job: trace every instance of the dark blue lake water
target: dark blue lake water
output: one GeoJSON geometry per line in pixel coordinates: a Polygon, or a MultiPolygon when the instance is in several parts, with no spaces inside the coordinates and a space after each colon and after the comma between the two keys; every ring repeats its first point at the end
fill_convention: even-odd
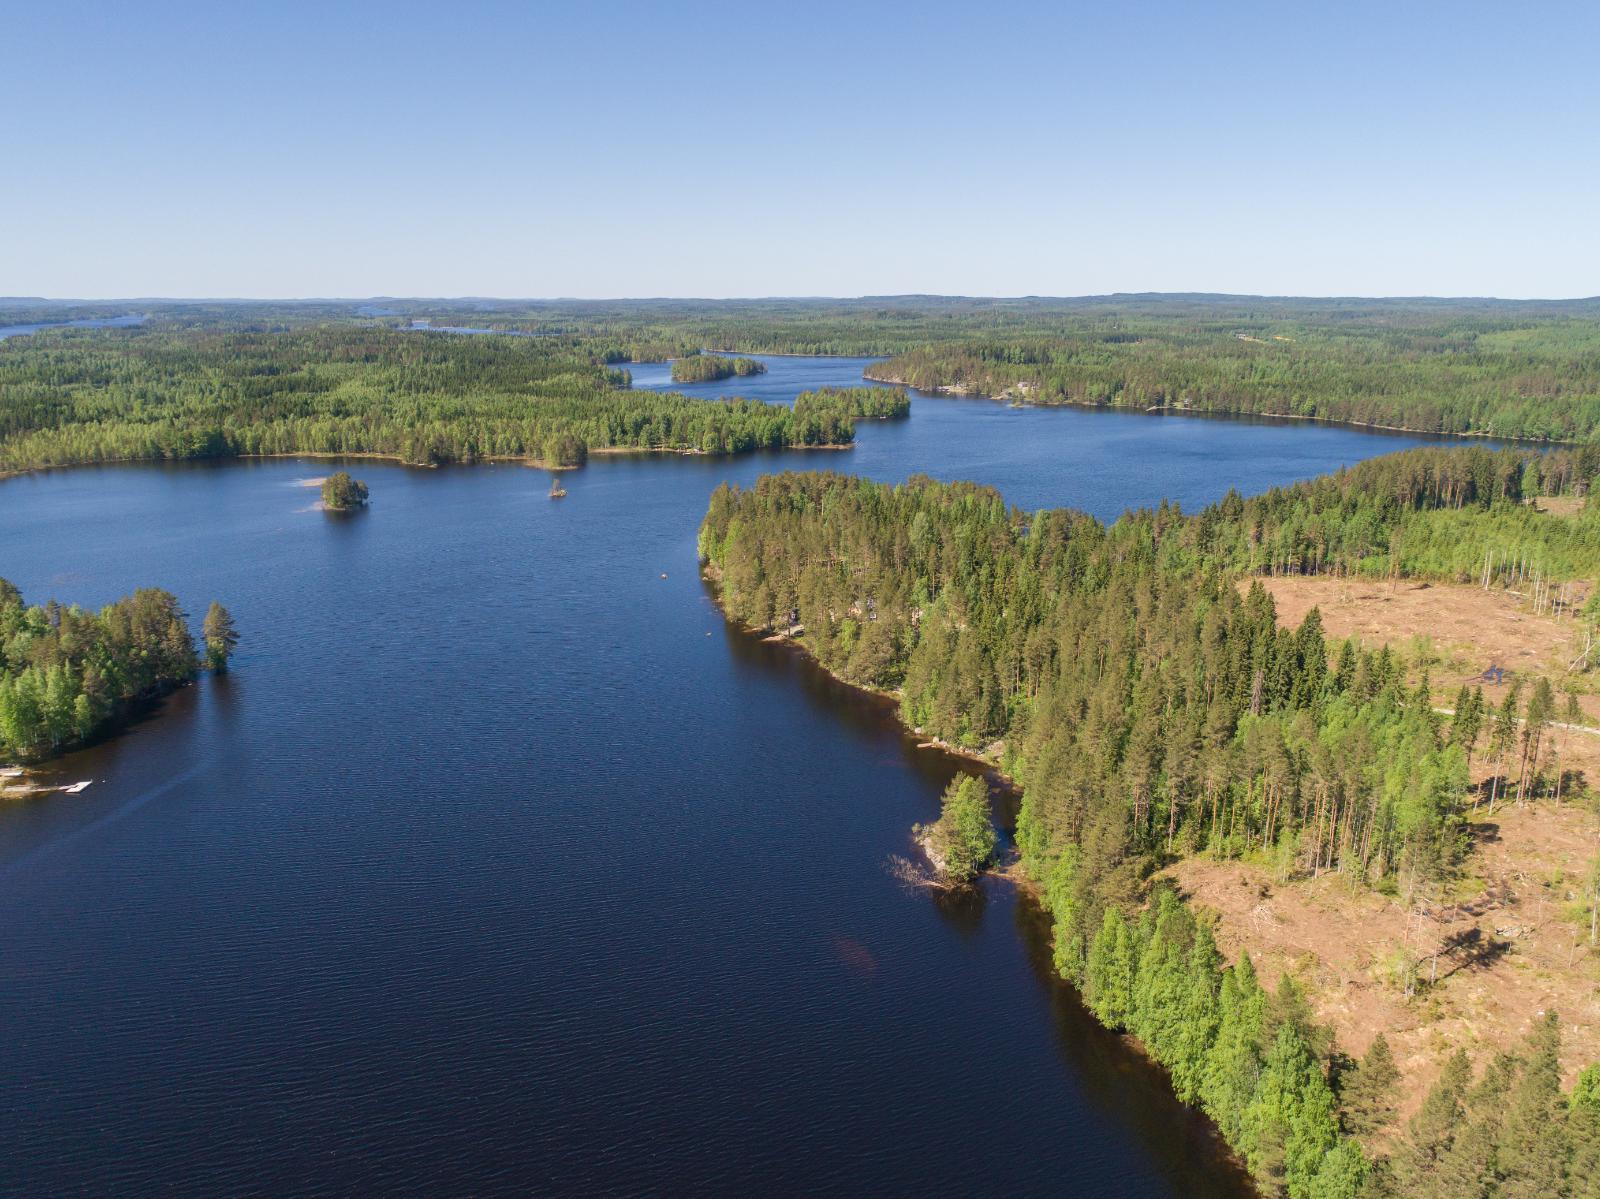
{"type": "MultiPolygon", "coordinates": [[[[313,509],[316,461],[70,470],[0,481],[0,571],[30,596],[98,605],[143,584],[169,587],[197,615],[213,597],[229,604],[246,639],[232,674],[184,691],[120,738],[58,764],[59,778],[94,778],[89,791],[0,807],[1,1192],[39,1194],[1072,1194],[1088,1196],[1239,1196],[1244,1190],[1199,1119],[1172,1101],[1161,1078],[1085,1016],[1051,975],[1039,914],[1002,884],[955,904],[903,889],[884,869],[958,767],[904,737],[883,705],[834,685],[791,653],[727,628],[697,577],[693,540],[711,489],[778,468],[837,468],[895,481],[917,471],[994,482],[1020,505],[1071,504],[1105,516],[1172,495],[1193,506],[1236,485],[1249,492],[1415,442],[1330,428],[1051,410],[919,397],[907,422],[862,425],[856,450],[736,458],[605,458],[565,477],[568,499],[550,502],[543,473],[508,465],[426,471],[360,461],[351,468],[372,486],[371,511],[340,519],[313,509]]],[[[804,386],[859,379],[861,360],[774,359],[756,394],[786,399],[804,386]]]]}

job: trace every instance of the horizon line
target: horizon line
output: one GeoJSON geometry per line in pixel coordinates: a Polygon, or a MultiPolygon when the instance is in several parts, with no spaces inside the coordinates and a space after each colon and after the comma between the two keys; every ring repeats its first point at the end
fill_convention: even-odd
{"type": "Polygon", "coordinates": [[[1570,296],[1504,296],[1485,294],[1446,295],[1425,293],[1357,294],[1266,293],[1145,290],[1074,294],[1029,293],[1016,295],[929,292],[869,293],[856,295],[788,294],[710,296],[690,295],[545,296],[445,295],[414,294],[265,296],[232,295],[54,296],[0,296],[0,305],[26,304],[145,303],[184,304],[280,303],[284,304],[410,302],[558,304],[617,303],[717,303],[914,301],[1057,302],[1142,299],[1360,301],[1537,303],[1546,304],[1600,302],[1600,293],[1570,296]]]}

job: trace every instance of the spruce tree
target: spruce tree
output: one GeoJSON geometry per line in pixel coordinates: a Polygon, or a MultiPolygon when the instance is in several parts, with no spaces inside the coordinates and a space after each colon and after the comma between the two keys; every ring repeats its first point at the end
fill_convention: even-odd
{"type": "Polygon", "coordinates": [[[1392,1160],[1398,1193],[1407,1196],[1423,1196],[1432,1189],[1439,1159],[1450,1149],[1463,1115],[1463,1102],[1471,1075],[1470,1062],[1464,1049],[1452,1056],[1418,1112],[1408,1122],[1405,1142],[1392,1160]]]}
{"type": "Polygon", "coordinates": [[[1206,1057],[1201,1091],[1203,1105],[1231,1145],[1242,1146],[1244,1112],[1255,1090],[1261,1072],[1261,1041],[1265,1016],[1266,997],[1257,980],[1249,955],[1242,952],[1236,965],[1225,972],[1219,993],[1219,1022],[1217,1035],[1206,1057]]]}
{"type": "Polygon", "coordinates": [[[1524,1065],[1506,1103],[1504,1126],[1494,1159],[1501,1182],[1497,1194],[1507,1199],[1545,1199],[1558,1194],[1566,1172],[1565,1106],[1560,1095],[1560,1031],[1557,1013],[1550,1012],[1536,1023],[1528,1038],[1524,1065]]]}
{"type": "Polygon", "coordinates": [[[1086,999],[1100,1022],[1114,1030],[1127,1029],[1131,1017],[1134,968],[1133,946],[1126,922],[1116,908],[1107,908],[1100,928],[1089,951],[1086,970],[1086,999]]]}
{"type": "Polygon", "coordinates": [[[1569,1192],[1571,1199],[1600,1199],[1600,1065],[1592,1065],[1581,1073],[1569,1101],[1566,1121],[1570,1159],[1568,1165],[1569,1192]]]}
{"type": "Polygon", "coordinates": [[[1221,961],[1210,926],[1202,923],[1195,931],[1186,966],[1179,1019],[1168,1065],[1176,1095],[1185,1103],[1195,1103],[1201,1096],[1208,1053],[1217,1035],[1219,1023],[1218,998],[1221,982],[1221,961]]]}
{"type": "Polygon", "coordinates": [[[1343,1126],[1350,1135],[1362,1138],[1370,1137],[1388,1124],[1394,1116],[1399,1075],[1387,1038],[1380,1032],[1356,1068],[1350,1072],[1341,1090],[1343,1126]]]}
{"type": "Polygon", "coordinates": [[[1353,1141],[1341,1140],[1324,1157],[1306,1192],[1309,1199],[1362,1199],[1371,1167],[1360,1147],[1353,1141]]]}
{"type": "Polygon", "coordinates": [[[1193,920],[1187,908],[1169,887],[1159,893],[1157,905],[1158,915],[1153,932],[1142,950],[1135,977],[1130,1027],[1157,1060],[1170,1068],[1183,1017],[1184,997],[1187,990],[1187,957],[1193,933],[1193,920]]]}
{"type": "Polygon", "coordinates": [[[1310,1194],[1310,1186],[1322,1166],[1324,1157],[1338,1141],[1333,1097],[1322,1070],[1300,1030],[1292,1022],[1284,1022],[1265,1060],[1256,1091],[1245,1111],[1242,1126],[1243,1149],[1252,1170],[1261,1179],[1284,1186],[1292,1199],[1303,1199],[1310,1194]]]}

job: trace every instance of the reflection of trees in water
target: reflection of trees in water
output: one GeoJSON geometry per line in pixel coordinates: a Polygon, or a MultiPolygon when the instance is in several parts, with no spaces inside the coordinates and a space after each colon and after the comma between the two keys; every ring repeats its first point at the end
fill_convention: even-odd
{"type": "Polygon", "coordinates": [[[980,931],[983,917],[989,902],[986,886],[982,884],[928,890],[934,906],[950,929],[965,939],[974,939],[980,931]]]}
{"type": "MultiPolygon", "coordinates": [[[[1050,918],[1030,896],[1014,892],[1010,883],[987,877],[974,887],[914,889],[935,907],[943,922],[964,941],[976,940],[990,906],[1009,903],[1033,974],[1047,997],[1058,1049],[1069,1072],[1084,1090],[1087,1103],[1114,1122],[1131,1128],[1176,1193],[1195,1199],[1239,1199],[1257,1194],[1244,1171],[1233,1162],[1210,1120],[1175,1100],[1166,1073],[1123,1038],[1098,1023],[1052,966],[1050,918]]],[[[850,735],[894,753],[900,763],[926,784],[929,812],[937,812],[939,794],[957,774],[987,774],[977,763],[936,750],[919,748],[900,722],[895,701],[840,683],[792,643],[768,642],[723,619],[709,584],[705,585],[715,619],[721,620],[731,659],[744,668],[780,676],[815,708],[826,711],[850,735]]],[[[996,819],[1003,831],[1013,828],[1020,795],[991,781],[996,819]]]]}
{"type": "Polygon", "coordinates": [[[1009,848],[1021,795],[981,763],[934,748],[924,750],[900,721],[898,705],[892,698],[875,694],[840,681],[815,662],[801,647],[789,642],[768,641],[727,621],[715,605],[714,588],[703,582],[715,618],[722,621],[725,640],[732,658],[743,666],[784,677],[815,709],[825,711],[851,734],[879,748],[893,751],[900,763],[928,785],[929,810],[938,812],[938,796],[957,774],[985,777],[990,785],[994,817],[1002,839],[1002,850],[1009,848]]]}
{"type": "Polygon", "coordinates": [[[1127,1038],[1104,1028],[1084,1006],[1077,992],[1057,974],[1053,962],[1050,915],[1030,896],[1019,892],[1013,905],[1015,923],[1034,974],[1049,1003],[1057,1046],[1069,1071],[1081,1083],[1088,1106],[1133,1130],[1158,1168],[1185,1199],[1238,1199],[1259,1194],[1241,1165],[1233,1160],[1213,1123],[1204,1114],[1177,1101],[1166,1072],[1145,1055],[1127,1038]]]}

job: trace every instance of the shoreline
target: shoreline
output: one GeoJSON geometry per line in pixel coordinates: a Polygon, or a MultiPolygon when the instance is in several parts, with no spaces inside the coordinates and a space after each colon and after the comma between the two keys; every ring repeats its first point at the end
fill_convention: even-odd
{"type": "MultiPolygon", "coordinates": [[[[731,617],[722,605],[720,571],[709,562],[702,565],[701,579],[711,589],[713,604],[726,623],[741,633],[765,644],[782,645],[834,683],[878,702],[894,704],[894,719],[904,739],[914,740],[916,750],[934,749],[958,763],[980,766],[987,780],[998,784],[1009,798],[1020,800],[1023,788],[989,756],[922,733],[905,723],[899,712],[900,693],[863,685],[844,678],[824,665],[801,640],[775,629],[760,629],[731,617]]],[[[1047,975],[1051,984],[1064,990],[1092,1021],[1100,1034],[1113,1039],[1144,1066],[1161,1072],[1170,1097],[1179,1104],[1168,1072],[1136,1035],[1106,1025],[1093,1014],[1081,990],[1051,967],[1047,975]]],[[[1014,887],[1020,901],[1029,905],[1037,916],[1048,923],[1051,915],[1042,902],[1043,886],[1024,869],[1020,853],[1014,846],[978,876],[993,879],[1014,887]]],[[[1243,1159],[1226,1140],[1215,1123],[1198,1108],[1185,1104],[1185,1109],[1207,1122],[1218,1153],[1253,1181],[1243,1159]]],[[[913,825],[911,843],[930,865],[936,865],[923,836],[918,836],[913,825]]],[[[1044,933],[1039,946],[1048,958],[1054,951],[1054,934],[1044,933]]],[[[942,891],[950,888],[936,878],[923,880],[926,886],[942,891]]]]}
{"type": "MultiPolygon", "coordinates": [[[[471,462],[420,463],[407,461],[399,455],[365,451],[306,451],[222,455],[188,458],[141,457],[52,464],[0,470],[0,481],[53,471],[159,464],[197,464],[296,459],[361,460],[388,462],[414,469],[434,470],[446,466],[470,467],[484,463],[519,463],[533,469],[560,472],[582,469],[582,464],[552,465],[532,456],[512,455],[484,455],[471,462]]],[[[588,449],[586,457],[669,455],[688,457],[731,458],[765,452],[814,451],[847,451],[855,448],[855,442],[812,445],[793,445],[714,453],[697,448],[608,446],[588,449]]]]}
{"type": "Polygon", "coordinates": [[[1318,423],[1359,430],[1448,439],[1485,440],[1533,446],[1564,447],[1591,444],[1583,441],[1549,438],[1538,438],[1478,431],[1442,431],[1315,415],[1192,407],[1171,404],[1144,406],[1065,400],[1048,403],[1027,399],[1027,395],[989,394],[960,385],[942,385],[930,390],[915,387],[904,379],[862,373],[864,378],[872,382],[905,387],[920,394],[982,400],[1041,409],[1059,408],[1150,415],[1174,415],[1243,420],[1253,419],[1318,423]]]}
{"type": "Polygon", "coordinates": [[[886,704],[893,703],[895,710],[894,718],[906,739],[914,741],[916,750],[935,749],[947,756],[981,767],[1014,796],[1021,797],[1021,786],[1002,767],[999,761],[978,750],[972,750],[924,733],[918,728],[906,724],[899,714],[900,692],[877,688],[852,681],[837,674],[824,665],[801,640],[777,629],[752,627],[730,616],[722,605],[720,572],[710,563],[702,564],[700,577],[711,588],[713,601],[724,620],[744,634],[755,638],[763,643],[783,645],[790,648],[833,681],[858,693],[886,704]]]}

